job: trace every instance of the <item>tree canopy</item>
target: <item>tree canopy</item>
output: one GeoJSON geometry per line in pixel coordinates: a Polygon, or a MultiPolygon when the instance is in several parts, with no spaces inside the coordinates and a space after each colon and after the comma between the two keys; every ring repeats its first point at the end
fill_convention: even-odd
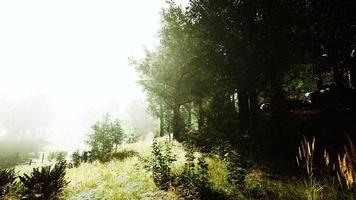
{"type": "Polygon", "coordinates": [[[259,121],[257,115],[261,104],[268,102],[271,106],[272,121],[282,121],[290,100],[300,100],[306,93],[327,88],[355,88],[355,39],[356,21],[350,1],[307,1],[295,0],[291,1],[271,0],[265,1],[255,0],[251,1],[237,0],[222,1],[212,0],[190,0],[188,7],[184,8],[168,0],[169,7],[162,11],[162,26],[159,33],[160,43],[156,49],[147,50],[144,58],[132,62],[141,76],[140,83],[147,92],[151,108],[161,122],[161,134],[172,131],[174,138],[181,140],[187,132],[218,132],[227,137],[233,137],[253,133],[259,121]]]}

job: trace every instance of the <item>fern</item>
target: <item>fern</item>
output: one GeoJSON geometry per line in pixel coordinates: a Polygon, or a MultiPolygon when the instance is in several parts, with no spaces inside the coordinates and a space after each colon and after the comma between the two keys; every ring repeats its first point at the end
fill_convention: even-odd
{"type": "Polygon", "coordinates": [[[39,168],[34,168],[30,175],[26,174],[20,177],[19,177],[24,187],[23,194],[23,199],[44,200],[53,200],[60,199],[60,195],[65,185],[69,183],[65,180],[66,168],[67,165],[65,161],[61,161],[56,163],[53,168],[51,166],[47,166],[39,168]]]}
{"type": "Polygon", "coordinates": [[[15,177],[15,172],[13,168],[9,169],[0,169],[0,199],[9,193],[9,191],[12,185],[15,184],[16,176],[15,177]]]}

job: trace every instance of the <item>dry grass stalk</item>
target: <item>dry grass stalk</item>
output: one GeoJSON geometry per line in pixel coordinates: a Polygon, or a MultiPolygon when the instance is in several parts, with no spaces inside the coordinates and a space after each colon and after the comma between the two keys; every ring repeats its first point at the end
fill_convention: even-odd
{"type": "Polygon", "coordinates": [[[338,163],[339,169],[337,173],[337,176],[340,184],[343,185],[345,184],[348,189],[356,188],[356,149],[350,137],[348,136],[347,135],[348,142],[348,146],[345,145],[345,152],[341,154],[338,155],[338,163]]]}
{"type": "Polygon", "coordinates": [[[303,135],[303,139],[299,147],[298,148],[298,154],[296,157],[296,158],[298,165],[299,166],[305,170],[308,177],[311,178],[312,178],[313,174],[313,159],[315,147],[315,137],[313,137],[312,141],[306,140],[308,139],[304,136],[303,135]]]}
{"type": "Polygon", "coordinates": [[[326,167],[329,167],[330,163],[330,157],[328,152],[325,147],[324,152],[324,159],[326,167]]]}

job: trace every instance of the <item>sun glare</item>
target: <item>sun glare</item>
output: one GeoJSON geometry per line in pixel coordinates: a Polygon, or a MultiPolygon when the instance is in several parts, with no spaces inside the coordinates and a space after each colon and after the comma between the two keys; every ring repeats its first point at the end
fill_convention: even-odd
{"type": "Polygon", "coordinates": [[[122,115],[130,102],[139,99],[144,99],[145,95],[136,83],[137,75],[133,67],[128,65],[128,57],[143,57],[144,47],[151,48],[157,44],[156,36],[159,29],[160,19],[159,13],[165,5],[165,0],[144,1],[140,0],[128,1],[0,1],[0,101],[3,106],[15,106],[16,102],[31,97],[40,95],[48,101],[52,113],[48,132],[59,141],[66,141],[71,137],[81,137],[86,134],[87,126],[93,120],[108,110],[117,116],[122,115]],[[94,115],[88,117],[88,113],[94,115]]]}

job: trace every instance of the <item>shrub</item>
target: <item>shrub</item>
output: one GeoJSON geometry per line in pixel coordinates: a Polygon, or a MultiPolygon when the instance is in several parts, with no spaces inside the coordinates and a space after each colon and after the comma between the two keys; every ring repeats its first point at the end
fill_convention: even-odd
{"type": "Polygon", "coordinates": [[[128,150],[124,149],[124,150],[119,151],[112,154],[112,159],[123,160],[127,158],[137,156],[138,154],[137,152],[132,150],[128,150]]]}
{"type": "Polygon", "coordinates": [[[15,177],[15,172],[13,168],[9,169],[0,169],[0,199],[9,193],[10,189],[13,184],[15,184],[16,176],[15,177]]]}
{"type": "Polygon", "coordinates": [[[83,151],[81,157],[82,158],[82,162],[86,162],[93,161],[91,159],[90,152],[91,151],[83,151]]]}
{"type": "Polygon", "coordinates": [[[55,160],[55,161],[60,162],[58,161],[63,161],[65,160],[67,156],[67,152],[63,151],[53,151],[55,152],[50,152],[48,156],[47,160],[51,162],[55,160]]]}
{"type": "Polygon", "coordinates": [[[77,151],[73,152],[71,157],[72,159],[72,163],[74,167],[78,167],[82,161],[81,155],[80,154],[78,149],[77,151]]]}
{"type": "Polygon", "coordinates": [[[236,151],[232,150],[230,150],[225,154],[225,158],[228,164],[227,163],[227,168],[229,172],[228,175],[228,182],[235,185],[236,186],[242,187],[244,183],[248,170],[249,164],[241,158],[241,157],[236,151]]]}
{"type": "Polygon", "coordinates": [[[66,168],[67,165],[65,161],[60,161],[55,164],[53,168],[51,166],[47,166],[39,168],[34,168],[30,175],[26,174],[19,177],[21,182],[24,186],[23,193],[23,199],[40,200],[52,200],[59,199],[64,186],[69,183],[65,180],[66,168]]]}
{"type": "Polygon", "coordinates": [[[133,133],[128,133],[130,134],[126,135],[126,142],[130,144],[137,142],[139,140],[139,136],[138,136],[133,133]]]}
{"type": "Polygon", "coordinates": [[[212,193],[210,189],[209,184],[208,166],[205,161],[204,157],[195,158],[193,148],[187,148],[186,158],[186,162],[184,165],[183,172],[175,177],[174,183],[181,195],[185,199],[207,199],[212,198],[212,193]]]}
{"type": "Polygon", "coordinates": [[[111,120],[109,113],[103,117],[103,120],[97,122],[91,127],[93,132],[89,134],[89,139],[87,142],[91,149],[91,156],[93,159],[97,159],[102,162],[110,161],[111,153],[116,150],[118,145],[122,144],[124,132],[118,120],[111,120]]]}
{"type": "Polygon", "coordinates": [[[83,151],[81,154],[78,149],[77,151],[73,152],[71,156],[71,162],[68,166],[73,165],[73,167],[77,167],[82,163],[91,162],[95,160],[91,155],[91,152],[89,151],[83,151]]]}
{"type": "Polygon", "coordinates": [[[152,161],[151,166],[153,178],[156,185],[160,188],[166,190],[168,189],[171,183],[171,166],[175,159],[170,146],[167,141],[163,146],[160,142],[159,144],[155,138],[152,145],[152,161]]]}

